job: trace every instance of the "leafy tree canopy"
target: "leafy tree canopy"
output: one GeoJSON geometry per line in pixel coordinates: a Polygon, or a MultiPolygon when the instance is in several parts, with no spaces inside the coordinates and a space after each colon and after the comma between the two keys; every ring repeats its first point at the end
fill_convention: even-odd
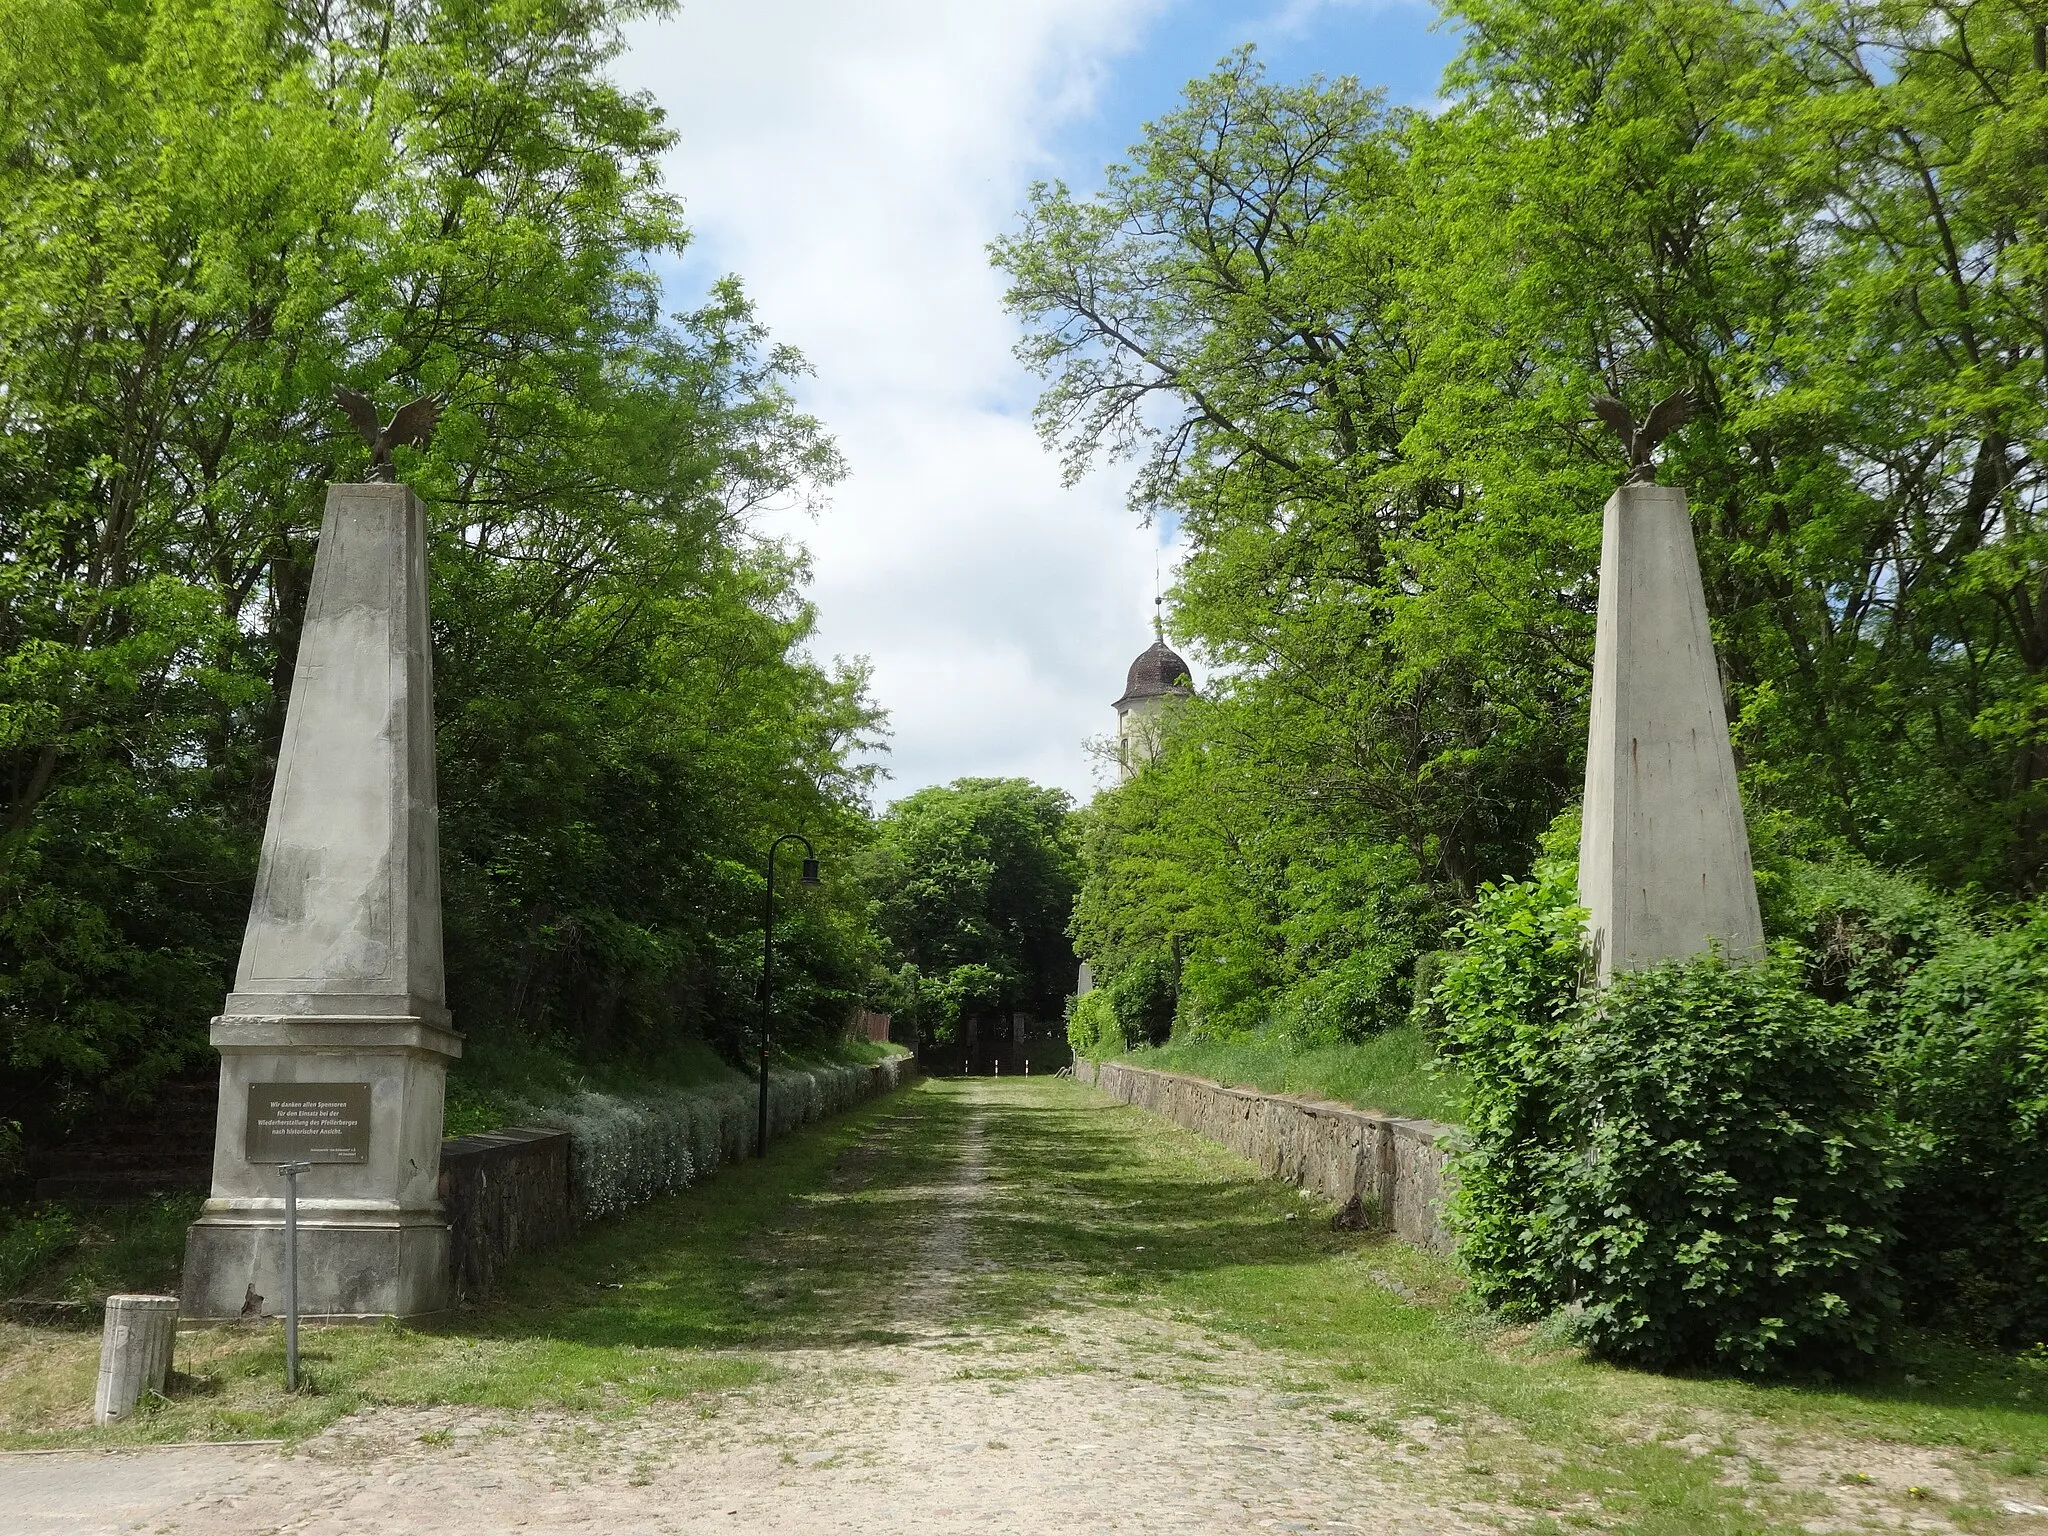
{"type": "Polygon", "coordinates": [[[1074,985],[1076,959],[1066,931],[1078,881],[1070,798],[1065,792],[1018,779],[963,778],[946,786],[923,789],[897,802],[882,817],[863,874],[875,928],[893,950],[899,970],[891,1000],[943,1035],[969,1014],[988,1016],[1021,1012],[1040,1018],[1055,1017],[1074,985]]]}
{"type": "Polygon", "coordinates": [[[1186,954],[1181,1016],[1226,1028],[1269,1017],[1315,1032],[1370,1030],[1399,1015],[1400,979],[1484,880],[1525,871],[1540,830],[1578,791],[1590,676],[1601,504],[1626,468],[1587,398],[1615,392],[1638,409],[1681,386],[1702,397],[1703,416],[1666,447],[1663,477],[1688,489],[1754,826],[1790,846],[1837,847],[2002,901],[2048,888],[2048,330],[2047,75],[2035,63],[2035,21],[2010,2],[1474,0],[1445,8],[1466,43],[1437,113],[1392,109],[1350,80],[1274,83],[1247,49],[1195,83],[1091,196],[1046,183],[993,254],[1027,330],[1020,354],[1045,377],[1039,425],[1076,475],[1106,455],[1137,458],[1136,510],[1178,518],[1191,550],[1171,599],[1174,633],[1210,662],[1213,684],[1156,764],[1093,813],[1080,948],[1113,964],[1171,933],[1186,954]]]}
{"type": "MultiPolygon", "coordinates": [[[[655,165],[670,139],[655,107],[606,78],[624,24],[661,6],[609,0],[0,0],[0,591],[0,1116],[51,1134],[105,1094],[138,1096],[172,1072],[206,1069],[205,1024],[233,973],[328,481],[360,478],[368,456],[328,401],[338,382],[392,404],[420,392],[445,402],[431,451],[399,450],[399,471],[430,503],[450,1000],[461,1028],[514,1031],[571,1052],[616,1052],[746,1028],[760,950],[760,850],[792,826],[843,849],[864,835],[866,782],[852,751],[879,728],[861,674],[811,664],[803,552],[751,531],[756,507],[812,503],[841,470],[830,441],[788,393],[802,360],[764,335],[734,279],[689,315],[665,316],[655,269],[688,239],[655,165]]],[[[861,988],[861,901],[844,883],[797,909],[785,938],[784,1040],[835,1030],[861,988]]]]}

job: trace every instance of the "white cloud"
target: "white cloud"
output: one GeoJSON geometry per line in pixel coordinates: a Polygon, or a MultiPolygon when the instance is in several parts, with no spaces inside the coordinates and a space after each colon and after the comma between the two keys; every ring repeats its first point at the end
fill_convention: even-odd
{"type": "Polygon", "coordinates": [[[1023,774],[1086,794],[1095,773],[1082,742],[1110,729],[1126,663],[1147,642],[1155,539],[1122,506],[1123,475],[1100,472],[1070,492],[1032,433],[1027,413],[1036,384],[1009,355],[1015,331],[982,248],[1011,224],[1030,179],[1059,172],[1048,147],[1060,126],[1090,106],[1113,59],[1133,46],[1164,0],[722,0],[637,31],[618,72],[625,84],[655,93],[680,137],[667,170],[699,241],[685,269],[699,282],[725,269],[740,272],[774,335],[803,349],[818,373],[801,392],[838,438],[852,472],[816,525],[789,524],[813,550],[825,653],[872,657],[877,697],[893,716],[890,797],[964,774],[1023,774]]]}

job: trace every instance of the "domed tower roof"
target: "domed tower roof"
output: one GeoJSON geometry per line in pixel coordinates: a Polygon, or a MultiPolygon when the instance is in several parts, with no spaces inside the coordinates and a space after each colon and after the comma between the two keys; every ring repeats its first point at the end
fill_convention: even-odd
{"type": "Polygon", "coordinates": [[[1192,693],[1190,669],[1185,661],[1161,640],[1156,640],[1130,665],[1125,693],[1113,706],[1120,711],[1139,700],[1167,695],[1185,696],[1192,693]]]}

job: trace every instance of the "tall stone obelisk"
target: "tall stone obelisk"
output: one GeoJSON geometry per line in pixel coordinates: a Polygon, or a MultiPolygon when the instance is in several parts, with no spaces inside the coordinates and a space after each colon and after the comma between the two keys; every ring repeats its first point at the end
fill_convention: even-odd
{"type": "Polygon", "coordinates": [[[299,1301],[304,1316],[416,1316],[448,1305],[449,1235],[437,1197],[446,1067],[462,1050],[445,1008],[425,527],[422,506],[406,485],[371,483],[330,486],[252,905],[234,989],[211,1031],[222,1065],[212,1195],[188,1237],[182,1303],[186,1317],[223,1318],[284,1308],[283,1162],[310,1162],[299,1184],[299,1301]]]}
{"type": "Polygon", "coordinates": [[[1613,974],[1695,956],[1715,947],[1732,960],[1757,960],[1765,950],[1746,828],[1686,496],[1678,488],[1630,482],[1605,503],[1594,673],[1578,884],[1601,985],[1613,974]]]}

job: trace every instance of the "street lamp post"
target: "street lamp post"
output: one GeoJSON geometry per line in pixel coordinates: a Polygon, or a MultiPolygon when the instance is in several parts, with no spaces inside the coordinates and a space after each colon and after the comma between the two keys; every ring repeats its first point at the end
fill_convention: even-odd
{"type": "Polygon", "coordinates": [[[757,1137],[757,1156],[765,1155],[768,1139],[770,1026],[772,1001],[772,974],[775,856],[782,843],[793,841],[802,844],[806,855],[802,865],[801,882],[809,887],[819,885],[819,866],[813,847],[802,834],[788,833],[774,839],[768,851],[766,865],[766,910],[764,924],[764,954],[761,984],[761,1008],[757,1137]]]}

